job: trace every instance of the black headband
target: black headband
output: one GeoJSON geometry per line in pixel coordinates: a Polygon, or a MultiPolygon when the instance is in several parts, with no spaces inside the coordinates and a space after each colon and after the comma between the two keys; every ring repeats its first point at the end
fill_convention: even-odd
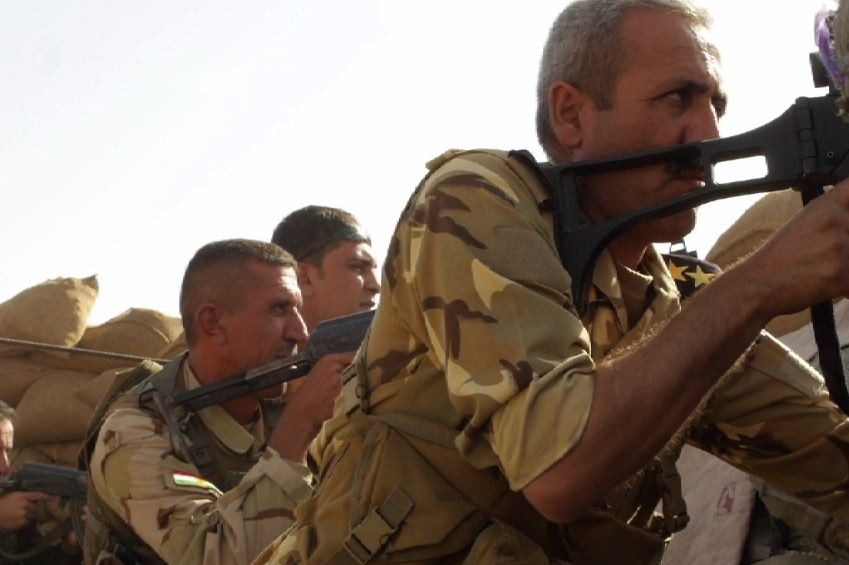
{"type": "Polygon", "coordinates": [[[296,255],[293,253],[294,258],[299,262],[302,262],[324,250],[336,243],[344,241],[351,241],[359,243],[370,243],[370,237],[361,231],[359,226],[345,226],[331,236],[321,241],[315,243],[303,252],[296,255]]]}

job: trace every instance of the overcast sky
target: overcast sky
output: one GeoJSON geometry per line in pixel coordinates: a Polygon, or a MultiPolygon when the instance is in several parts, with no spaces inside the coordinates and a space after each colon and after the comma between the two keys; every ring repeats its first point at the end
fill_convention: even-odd
{"type": "MultiPolygon", "coordinates": [[[[357,214],[372,234],[381,260],[398,214],[424,171],[424,163],[448,148],[526,148],[542,159],[533,128],[536,70],[543,40],[563,1],[439,0],[416,2],[386,0],[164,1],[8,0],[0,3],[0,70],[5,82],[0,94],[0,184],[2,188],[0,302],[47,278],[99,276],[100,294],[90,323],[100,323],[132,307],[154,308],[176,316],[178,289],[185,265],[196,249],[211,240],[235,237],[268,239],[276,223],[291,210],[310,204],[336,205],[357,214]]],[[[777,117],[799,96],[820,96],[811,79],[807,54],[813,50],[813,19],[823,0],[713,0],[705,3],[713,9],[731,103],[722,127],[725,135],[744,132],[777,117]]],[[[688,245],[705,255],[715,239],[756,197],[747,197],[705,206],[688,245]]]]}

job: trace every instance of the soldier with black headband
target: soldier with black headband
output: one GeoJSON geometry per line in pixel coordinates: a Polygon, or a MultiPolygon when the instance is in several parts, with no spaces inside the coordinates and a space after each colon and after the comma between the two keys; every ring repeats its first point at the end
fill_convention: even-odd
{"type": "Polygon", "coordinates": [[[376,297],[380,290],[376,275],[376,262],[371,246],[371,239],[353,215],[341,209],[323,206],[311,205],[292,212],[281,221],[273,232],[272,241],[291,253],[298,262],[298,281],[303,297],[302,313],[310,333],[320,321],[372,309],[376,303],[376,297]]]}

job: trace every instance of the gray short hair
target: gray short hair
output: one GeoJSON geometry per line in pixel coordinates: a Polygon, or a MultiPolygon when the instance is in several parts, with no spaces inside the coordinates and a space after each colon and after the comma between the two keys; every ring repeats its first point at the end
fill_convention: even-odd
{"type": "MultiPolygon", "coordinates": [[[[708,12],[686,0],[573,0],[559,15],[552,26],[545,44],[540,64],[537,87],[537,101],[536,126],[539,143],[550,157],[556,141],[550,117],[550,110],[548,97],[551,87],[558,82],[570,83],[588,94],[601,109],[612,107],[616,82],[622,67],[623,56],[620,33],[622,24],[629,13],[635,10],[650,10],[679,15],[694,29],[709,29],[713,23],[708,12]]],[[[713,46],[706,46],[717,56],[713,46]]]]}

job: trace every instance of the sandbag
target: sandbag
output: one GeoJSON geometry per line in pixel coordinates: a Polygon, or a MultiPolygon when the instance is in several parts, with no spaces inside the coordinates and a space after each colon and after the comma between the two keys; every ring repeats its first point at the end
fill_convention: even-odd
{"type": "Polygon", "coordinates": [[[43,443],[50,443],[82,440],[93,410],[86,401],[81,400],[75,393],[86,386],[96,375],[80,371],[54,370],[32,383],[21,399],[16,408],[15,443],[22,447],[43,443]]]}
{"type": "MultiPolygon", "coordinates": [[[[99,289],[96,274],[84,279],[70,278],[55,278],[26,289],[0,305],[0,337],[31,341],[70,347],[78,343],[84,332],[99,289]]],[[[30,348],[0,344],[0,356],[12,356],[28,353],[30,348]]]]}
{"type": "MultiPolygon", "coordinates": [[[[159,358],[162,351],[169,349],[180,335],[182,330],[181,320],[152,309],[130,308],[130,309],[100,325],[87,328],[76,346],[82,349],[123,354],[146,358],[159,358]]],[[[88,353],[70,353],[59,356],[50,352],[36,352],[31,355],[34,361],[56,367],[100,373],[107,370],[134,366],[138,361],[95,355],[88,353]]]]}
{"type": "Polygon", "coordinates": [[[10,463],[13,468],[19,468],[23,463],[30,462],[35,462],[61,466],[71,468],[76,468],[78,455],[80,449],[82,445],[82,440],[77,440],[73,441],[39,444],[21,448],[16,447],[10,458],[10,463]]]}
{"type": "Polygon", "coordinates": [[[160,350],[158,357],[161,359],[172,360],[187,350],[188,348],[184,332],[181,332],[174,342],[165,347],[161,352],[160,350]]]}
{"type": "Polygon", "coordinates": [[[120,368],[110,369],[98,375],[74,390],[72,394],[92,411],[94,410],[113,388],[119,374],[132,368],[132,366],[129,366],[120,368]]]}
{"type": "Polygon", "coordinates": [[[50,373],[57,373],[56,369],[35,363],[27,357],[14,357],[6,358],[0,357],[0,399],[15,407],[18,404],[30,386],[39,379],[50,373]]]}

